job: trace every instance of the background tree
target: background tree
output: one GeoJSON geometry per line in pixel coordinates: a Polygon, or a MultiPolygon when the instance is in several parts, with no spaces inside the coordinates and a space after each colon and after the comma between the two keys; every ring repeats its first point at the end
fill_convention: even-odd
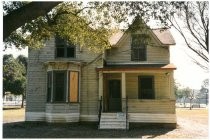
{"type": "Polygon", "coordinates": [[[202,84],[200,91],[200,96],[198,96],[202,99],[205,99],[206,101],[206,106],[208,104],[209,94],[209,79],[205,79],[202,84]]]}
{"type": "Polygon", "coordinates": [[[186,98],[187,100],[190,96],[191,90],[188,86],[187,88],[180,89],[180,92],[179,90],[181,97],[182,95],[184,107],[186,107],[186,98]]]}
{"type": "MultiPolygon", "coordinates": [[[[24,65],[24,66],[26,70],[27,73],[27,69],[28,59],[27,57],[23,55],[20,55],[16,58],[17,60],[20,64],[24,65]]],[[[26,74],[26,73],[25,72],[25,74],[26,74]]]]}
{"type": "Polygon", "coordinates": [[[187,92],[185,92],[185,93],[187,97],[190,101],[190,106],[189,107],[191,111],[192,108],[192,100],[196,98],[195,91],[188,88],[187,87],[187,92]]]}
{"type": "Polygon", "coordinates": [[[22,95],[22,102],[21,107],[23,107],[24,97],[26,89],[26,71],[25,67],[22,63],[18,63],[18,61],[11,55],[4,55],[3,58],[3,94],[4,96],[5,92],[10,91],[12,94],[17,95],[22,95]]]}

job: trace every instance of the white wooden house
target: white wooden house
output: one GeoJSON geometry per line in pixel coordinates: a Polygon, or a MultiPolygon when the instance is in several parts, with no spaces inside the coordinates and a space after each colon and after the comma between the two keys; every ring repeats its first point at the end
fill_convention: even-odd
{"type": "Polygon", "coordinates": [[[111,49],[105,50],[103,54],[99,54],[93,53],[84,47],[80,48],[59,38],[53,38],[46,42],[46,46],[39,50],[29,50],[28,77],[26,104],[26,121],[66,122],[77,122],[84,121],[99,122],[99,129],[124,129],[129,128],[129,123],[149,123],[172,124],[176,124],[174,85],[173,72],[176,68],[170,61],[170,45],[175,45],[175,42],[169,30],[155,29],[151,29],[143,23],[136,22],[144,25],[146,29],[138,28],[140,29],[122,31],[117,33],[110,38],[111,49]],[[149,37],[149,41],[145,42],[145,34],[149,37]]]}

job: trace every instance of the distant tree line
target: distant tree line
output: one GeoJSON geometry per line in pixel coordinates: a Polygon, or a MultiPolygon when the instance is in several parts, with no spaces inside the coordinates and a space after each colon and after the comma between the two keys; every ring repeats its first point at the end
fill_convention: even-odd
{"type": "Polygon", "coordinates": [[[203,82],[201,87],[200,90],[198,90],[190,89],[189,87],[181,88],[180,87],[180,86],[177,82],[175,85],[175,95],[177,100],[182,100],[182,102],[184,105],[185,108],[186,106],[186,101],[188,100],[190,104],[189,108],[192,109],[192,102],[197,100],[199,105],[200,105],[200,100],[205,101],[205,104],[208,105],[209,95],[209,79],[205,79],[203,82]]]}
{"type": "Polygon", "coordinates": [[[10,55],[4,55],[3,58],[3,95],[4,97],[6,92],[11,92],[11,94],[18,95],[22,95],[22,100],[21,107],[25,106],[24,105],[24,102],[26,90],[26,83],[27,65],[27,57],[20,55],[16,58],[14,58],[12,54],[8,54],[10,55]]]}

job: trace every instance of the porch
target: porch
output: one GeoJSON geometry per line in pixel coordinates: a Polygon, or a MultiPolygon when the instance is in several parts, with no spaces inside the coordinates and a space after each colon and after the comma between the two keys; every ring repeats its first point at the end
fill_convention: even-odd
{"type": "Polygon", "coordinates": [[[176,123],[175,106],[175,98],[173,88],[173,70],[169,69],[143,70],[119,70],[111,69],[107,70],[103,69],[104,70],[99,70],[99,100],[101,100],[101,113],[105,114],[106,113],[116,113],[114,114],[120,113],[126,115],[127,122],[132,122],[155,123],[176,123]]]}

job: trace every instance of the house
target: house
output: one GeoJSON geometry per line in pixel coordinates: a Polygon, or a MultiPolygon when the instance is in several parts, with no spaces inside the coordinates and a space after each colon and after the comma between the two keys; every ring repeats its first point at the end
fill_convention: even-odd
{"type": "Polygon", "coordinates": [[[26,121],[66,122],[78,122],[82,121],[99,122],[99,129],[128,129],[130,123],[156,123],[176,125],[175,98],[173,89],[174,87],[173,72],[176,68],[170,61],[170,45],[175,45],[175,42],[169,30],[153,29],[148,28],[141,20],[136,19],[132,25],[142,25],[140,29],[131,27],[124,32],[118,32],[109,39],[112,48],[107,50],[102,54],[93,53],[85,47],[81,48],[65,41],[59,37],[53,38],[46,42],[46,46],[39,50],[29,50],[28,67],[28,78],[26,102],[26,121]]]}

